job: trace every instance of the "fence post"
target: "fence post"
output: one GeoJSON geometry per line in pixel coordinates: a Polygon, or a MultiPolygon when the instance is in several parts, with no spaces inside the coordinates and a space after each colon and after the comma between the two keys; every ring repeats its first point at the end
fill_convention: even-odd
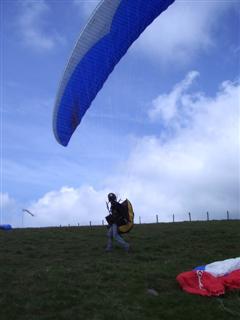
{"type": "Polygon", "coordinates": [[[92,227],[92,224],[90,220],[89,225],[90,223],[90,227],[92,227]]]}
{"type": "Polygon", "coordinates": [[[141,217],[139,215],[139,224],[141,224],[141,217]]]}
{"type": "Polygon", "coordinates": [[[229,220],[229,211],[227,211],[227,220],[229,220]]]}
{"type": "Polygon", "coordinates": [[[191,213],[189,211],[188,215],[189,213],[189,220],[191,223],[191,213]]]}
{"type": "Polygon", "coordinates": [[[175,221],[175,215],[173,213],[173,224],[175,221]]]}
{"type": "Polygon", "coordinates": [[[209,221],[209,212],[207,212],[207,221],[209,221]]]}
{"type": "Polygon", "coordinates": [[[158,215],[156,215],[156,223],[158,223],[158,215]]]}
{"type": "Polygon", "coordinates": [[[102,225],[104,225],[104,220],[102,220],[102,225]]]}

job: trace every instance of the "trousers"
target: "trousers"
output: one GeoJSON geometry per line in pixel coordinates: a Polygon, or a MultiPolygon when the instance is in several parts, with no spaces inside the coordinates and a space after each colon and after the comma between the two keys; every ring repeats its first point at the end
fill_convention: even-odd
{"type": "Polygon", "coordinates": [[[119,235],[118,230],[117,224],[112,224],[110,228],[108,229],[107,238],[108,236],[107,250],[111,250],[112,249],[113,239],[115,239],[121,247],[122,247],[126,250],[130,249],[129,248],[129,244],[119,235]]]}

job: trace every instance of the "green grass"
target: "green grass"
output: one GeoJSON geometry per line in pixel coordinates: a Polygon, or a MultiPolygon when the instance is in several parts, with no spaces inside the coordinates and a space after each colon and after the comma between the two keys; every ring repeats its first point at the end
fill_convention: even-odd
{"type": "Polygon", "coordinates": [[[117,247],[112,253],[104,253],[106,242],[106,227],[56,228],[18,229],[7,232],[0,231],[0,320],[76,319],[93,320],[123,319],[132,320],[186,319],[203,320],[214,319],[223,320],[240,318],[240,291],[227,292],[223,297],[210,298],[187,294],[181,290],[175,279],[178,273],[190,270],[195,266],[229,258],[239,256],[240,242],[240,221],[213,221],[206,222],[136,225],[130,234],[125,237],[132,245],[132,252],[127,254],[117,247]],[[155,289],[160,294],[156,297],[146,292],[150,288],[155,289]]]}

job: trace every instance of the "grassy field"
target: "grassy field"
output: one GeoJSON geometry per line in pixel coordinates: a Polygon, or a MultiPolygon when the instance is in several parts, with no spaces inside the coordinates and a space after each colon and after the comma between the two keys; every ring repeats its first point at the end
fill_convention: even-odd
{"type": "Polygon", "coordinates": [[[165,224],[136,225],[130,234],[124,237],[131,243],[132,251],[129,255],[117,247],[112,253],[104,253],[106,241],[106,227],[99,227],[18,229],[7,232],[0,231],[0,320],[9,320],[47,319],[55,320],[65,319],[104,320],[112,319],[143,320],[186,319],[203,320],[214,319],[223,320],[240,318],[240,291],[229,292],[221,297],[208,298],[189,294],[182,291],[175,280],[177,273],[190,270],[195,266],[229,258],[240,256],[240,221],[212,221],[208,222],[189,222],[165,224]],[[155,289],[160,295],[155,296],[148,293],[147,289],[155,289]]]}

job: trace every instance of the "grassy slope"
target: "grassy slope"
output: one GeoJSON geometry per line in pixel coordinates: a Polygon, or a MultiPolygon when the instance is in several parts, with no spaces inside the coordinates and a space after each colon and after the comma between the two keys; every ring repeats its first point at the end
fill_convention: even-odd
{"type": "Polygon", "coordinates": [[[181,291],[175,280],[176,275],[181,272],[190,270],[195,266],[229,258],[240,256],[240,221],[212,221],[202,222],[143,225],[136,225],[130,234],[126,236],[132,245],[133,251],[128,255],[118,247],[111,253],[105,253],[106,231],[105,227],[83,228],[55,228],[14,230],[10,232],[0,232],[0,320],[57,319],[83,319],[87,320],[98,319],[126,319],[131,320],[154,319],[188,319],[201,320],[216,319],[221,320],[240,318],[240,291],[230,292],[220,298],[207,298],[188,294],[181,291]],[[159,296],[154,296],[147,293],[147,288],[153,288],[159,292],[159,296]]]}

